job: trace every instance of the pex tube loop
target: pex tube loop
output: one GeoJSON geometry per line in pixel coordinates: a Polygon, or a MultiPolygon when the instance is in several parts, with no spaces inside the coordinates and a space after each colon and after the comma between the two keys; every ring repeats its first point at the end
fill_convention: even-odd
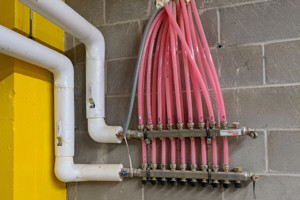
{"type": "MultiPolygon", "coordinates": [[[[168,130],[188,128],[192,131],[196,122],[199,128],[204,128],[204,122],[206,117],[203,113],[202,96],[203,95],[207,109],[210,128],[214,128],[215,118],[207,81],[209,81],[213,92],[221,118],[221,122],[226,122],[226,116],[223,99],[217,75],[204,32],[194,1],[174,0],[176,1],[164,2],[164,8],[153,19],[145,40],[145,44],[140,51],[142,53],[139,71],[138,86],[138,112],[139,128],[146,126],[148,130],[168,130]],[[146,102],[144,100],[144,93],[146,85],[146,102]],[[195,104],[195,111],[193,111],[193,99],[195,104]],[[194,120],[194,112],[198,114],[194,120]],[[144,112],[145,104],[146,103],[146,115],[144,112]],[[179,61],[182,56],[182,63],[179,61]],[[184,82],[184,88],[181,86],[184,82]]],[[[178,161],[182,170],[186,169],[186,142],[184,137],[180,139],[180,147],[181,151],[180,159],[176,161],[176,137],[168,137],[170,140],[170,151],[166,150],[168,147],[166,138],[161,138],[161,168],[166,169],[167,161],[166,152],[170,152],[170,164],[171,169],[175,169],[178,161]]],[[[152,152],[151,161],[147,160],[147,144],[143,140],[142,145],[143,163],[149,163],[157,164],[156,153],[157,141],[154,137],[152,140],[152,152]]],[[[190,158],[193,170],[197,167],[196,150],[197,140],[194,138],[190,138],[191,150],[190,158]]],[[[207,159],[206,142],[205,138],[201,138],[199,145],[201,145],[201,165],[205,170],[207,167],[207,159]]],[[[212,139],[212,157],[213,165],[218,166],[217,141],[214,136],[212,139]]],[[[228,140],[224,136],[223,141],[224,165],[228,166],[228,140]]]]}

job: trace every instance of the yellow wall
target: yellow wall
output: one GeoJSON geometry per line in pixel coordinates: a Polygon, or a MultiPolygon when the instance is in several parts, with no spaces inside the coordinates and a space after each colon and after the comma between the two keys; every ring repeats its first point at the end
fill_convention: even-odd
{"type": "MultiPolygon", "coordinates": [[[[0,54],[0,158],[1,162],[0,169],[0,199],[11,200],[66,200],[66,188],[65,184],[58,181],[54,174],[54,163],[53,102],[53,92],[52,75],[48,71],[13,58],[0,54]]],[[[15,0],[0,0],[0,24],[10,28],[26,36],[29,34],[29,9],[15,0]]],[[[52,48],[59,51],[63,52],[63,31],[59,28],[34,12],[33,19],[33,35],[35,40],[52,48]]]]}

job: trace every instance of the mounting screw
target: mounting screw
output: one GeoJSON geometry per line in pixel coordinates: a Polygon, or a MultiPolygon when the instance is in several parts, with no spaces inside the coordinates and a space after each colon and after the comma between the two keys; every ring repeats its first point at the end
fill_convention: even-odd
{"type": "Polygon", "coordinates": [[[253,131],[250,131],[249,135],[252,139],[256,139],[258,136],[257,132],[253,131]]]}
{"type": "Polygon", "coordinates": [[[259,180],[259,176],[257,175],[253,175],[251,178],[251,180],[255,182],[259,180]]]}

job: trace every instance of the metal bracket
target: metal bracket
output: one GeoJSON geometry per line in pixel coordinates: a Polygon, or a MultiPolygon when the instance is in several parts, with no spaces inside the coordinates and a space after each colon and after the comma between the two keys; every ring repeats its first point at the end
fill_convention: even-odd
{"type": "Polygon", "coordinates": [[[207,147],[210,148],[211,148],[211,140],[210,129],[208,126],[206,129],[206,139],[207,147]]]}
{"type": "Polygon", "coordinates": [[[211,173],[211,169],[209,167],[207,171],[208,171],[208,184],[211,184],[212,182],[211,173]]]}

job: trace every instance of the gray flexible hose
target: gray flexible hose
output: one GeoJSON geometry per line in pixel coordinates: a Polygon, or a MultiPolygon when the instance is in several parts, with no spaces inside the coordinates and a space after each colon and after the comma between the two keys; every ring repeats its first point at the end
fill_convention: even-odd
{"type": "Polygon", "coordinates": [[[131,96],[128,112],[126,122],[124,126],[123,136],[126,137],[126,134],[128,130],[129,124],[131,119],[134,102],[136,90],[138,79],[139,72],[141,61],[143,51],[145,44],[146,38],[150,27],[154,19],[157,15],[160,11],[161,13],[162,8],[158,9],[152,14],[152,15],[148,21],[146,27],[144,31],[142,40],[140,46],[138,54],[138,60],[137,58],[136,68],[134,76],[134,80],[133,82],[131,96]]]}

